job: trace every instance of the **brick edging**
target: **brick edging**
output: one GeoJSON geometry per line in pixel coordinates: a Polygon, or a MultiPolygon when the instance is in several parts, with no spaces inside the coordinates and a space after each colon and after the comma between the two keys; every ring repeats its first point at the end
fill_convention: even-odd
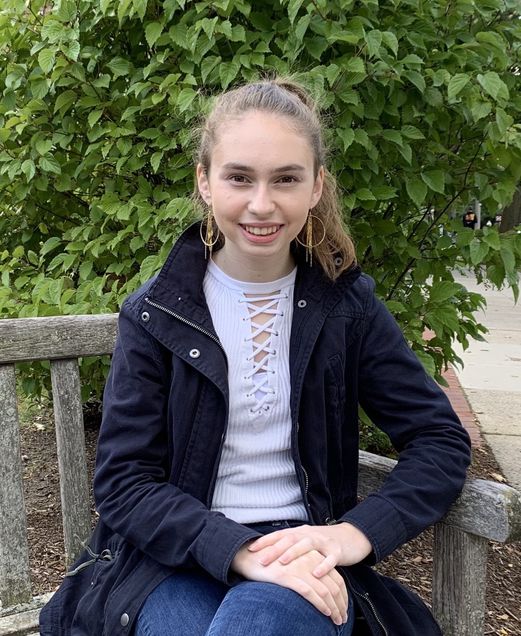
{"type": "Polygon", "coordinates": [[[477,423],[477,419],[471,408],[469,403],[453,367],[449,366],[447,370],[441,374],[448,383],[448,387],[442,387],[450,401],[453,408],[470,436],[473,448],[480,448],[482,444],[482,435],[477,423]]]}

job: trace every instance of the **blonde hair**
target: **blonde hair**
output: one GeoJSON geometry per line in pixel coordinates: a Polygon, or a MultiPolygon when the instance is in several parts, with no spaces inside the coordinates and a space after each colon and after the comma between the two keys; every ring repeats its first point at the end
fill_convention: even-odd
{"type": "MultiPolygon", "coordinates": [[[[206,170],[210,169],[212,151],[217,139],[219,125],[233,117],[238,117],[249,111],[259,111],[286,117],[293,123],[298,133],[307,139],[312,150],[314,159],[314,172],[316,177],[321,166],[325,165],[326,151],[323,141],[322,128],[316,104],[309,94],[300,84],[288,79],[273,79],[250,83],[226,92],[218,96],[201,129],[197,160],[206,170]]],[[[321,199],[310,212],[322,221],[325,231],[325,239],[320,243],[324,230],[316,220],[313,224],[313,244],[319,243],[313,250],[313,262],[318,262],[328,277],[333,280],[356,262],[353,243],[342,222],[338,192],[335,179],[326,169],[321,199]]],[[[302,244],[306,242],[306,223],[298,236],[302,244]]]]}

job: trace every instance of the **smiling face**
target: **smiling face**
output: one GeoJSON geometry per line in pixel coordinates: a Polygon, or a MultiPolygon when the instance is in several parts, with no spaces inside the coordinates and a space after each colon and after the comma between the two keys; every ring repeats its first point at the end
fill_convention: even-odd
{"type": "Polygon", "coordinates": [[[313,152],[307,139],[296,131],[290,120],[284,117],[257,111],[251,111],[222,125],[218,129],[217,140],[212,149],[208,171],[200,163],[197,167],[198,186],[202,197],[212,210],[217,224],[225,239],[224,247],[214,254],[214,261],[229,275],[239,280],[262,281],[274,280],[288,274],[293,266],[289,245],[305,224],[309,210],[317,204],[321,196],[324,174],[322,166],[315,175],[313,152]]]}

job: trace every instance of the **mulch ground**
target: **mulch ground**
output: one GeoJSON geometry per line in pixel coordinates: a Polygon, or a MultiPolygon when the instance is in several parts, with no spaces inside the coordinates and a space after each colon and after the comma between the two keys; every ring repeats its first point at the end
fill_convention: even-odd
{"type": "MultiPolygon", "coordinates": [[[[64,571],[59,486],[53,425],[45,411],[32,417],[32,422],[22,427],[22,450],[25,472],[25,491],[29,530],[30,552],[32,568],[33,594],[40,594],[52,591],[60,584],[64,571]]],[[[521,544],[507,545],[491,543],[489,549],[485,635],[521,636],[521,544]]],[[[432,533],[428,531],[398,550],[379,566],[380,571],[399,580],[419,593],[422,598],[429,603],[431,592],[432,549],[432,533]]],[[[503,481],[504,477],[489,447],[482,440],[480,446],[474,450],[470,475],[474,477],[503,481]]],[[[98,428],[98,413],[87,411],[85,419],[85,434],[87,453],[92,472],[98,428]]]]}

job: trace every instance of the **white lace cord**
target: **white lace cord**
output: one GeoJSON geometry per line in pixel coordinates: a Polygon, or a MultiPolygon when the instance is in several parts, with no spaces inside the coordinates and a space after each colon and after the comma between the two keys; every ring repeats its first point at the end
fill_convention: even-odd
{"type": "Polygon", "coordinates": [[[276,391],[269,386],[268,373],[275,374],[274,370],[268,368],[269,359],[276,354],[276,350],[271,347],[271,336],[279,333],[273,328],[278,315],[282,316],[283,312],[278,310],[279,301],[289,297],[284,292],[261,297],[239,299],[239,302],[246,303],[253,332],[244,341],[252,340],[253,351],[247,358],[248,362],[253,360],[253,368],[246,374],[245,379],[251,379],[254,387],[246,397],[253,396],[257,402],[255,407],[249,410],[253,413],[269,410],[268,399],[276,391]],[[254,318],[261,314],[270,314],[271,318],[262,324],[255,323],[254,318]],[[255,338],[263,333],[268,333],[268,338],[261,343],[255,342],[255,338]],[[254,360],[261,353],[265,354],[259,361],[254,360]],[[260,391],[265,394],[259,399],[256,394],[260,391]],[[257,302],[265,302],[263,306],[257,306],[257,302]]]}

